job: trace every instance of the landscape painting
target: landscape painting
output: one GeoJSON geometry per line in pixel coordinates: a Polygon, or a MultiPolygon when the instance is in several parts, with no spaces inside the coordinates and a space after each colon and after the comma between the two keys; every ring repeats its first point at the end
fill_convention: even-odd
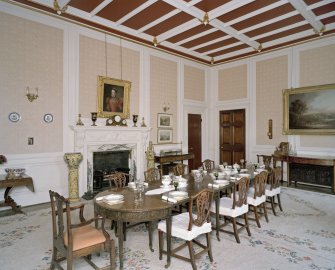
{"type": "Polygon", "coordinates": [[[335,84],[328,85],[324,85],[291,89],[285,89],[283,93],[284,99],[284,125],[283,134],[313,134],[317,135],[324,134],[335,134],[335,84]]]}

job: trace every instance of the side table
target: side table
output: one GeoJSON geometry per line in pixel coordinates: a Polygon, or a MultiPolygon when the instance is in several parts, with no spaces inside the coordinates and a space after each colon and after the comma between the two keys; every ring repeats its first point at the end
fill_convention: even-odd
{"type": "Polygon", "coordinates": [[[6,175],[0,175],[0,188],[6,188],[4,195],[4,201],[0,202],[0,207],[2,207],[11,206],[12,210],[16,213],[23,213],[23,212],[14,200],[9,194],[12,189],[13,188],[17,186],[27,186],[34,193],[33,178],[25,174],[20,177],[8,179],[7,180],[6,175]]]}

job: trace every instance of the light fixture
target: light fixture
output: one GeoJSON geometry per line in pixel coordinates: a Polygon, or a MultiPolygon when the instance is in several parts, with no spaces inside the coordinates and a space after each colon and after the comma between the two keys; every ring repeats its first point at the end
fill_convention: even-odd
{"type": "Polygon", "coordinates": [[[314,29],[314,32],[320,36],[322,36],[325,30],[325,26],[321,26],[323,27],[319,30],[314,29]]]}
{"type": "Polygon", "coordinates": [[[258,48],[254,48],[256,52],[260,53],[262,50],[263,49],[262,44],[259,44],[258,48]]]}
{"type": "Polygon", "coordinates": [[[64,14],[67,9],[68,5],[65,5],[61,8],[59,5],[58,0],[54,0],[53,7],[54,5],[54,10],[56,11],[58,15],[61,15],[63,12],[64,14]]]}
{"type": "Polygon", "coordinates": [[[26,88],[26,93],[27,99],[31,102],[38,98],[38,88],[36,87],[35,93],[30,93],[29,87],[26,88]]]}
{"type": "Polygon", "coordinates": [[[153,44],[156,48],[158,44],[159,44],[155,35],[153,38],[153,44]]]}
{"type": "Polygon", "coordinates": [[[165,103],[164,101],[163,107],[163,111],[166,112],[170,109],[169,103],[165,103]]]}
{"type": "Polygon", "coordinates": [[[267,135],[269,139],[272,139],[273,135],[273,134],[272,119],[269,119],[268,122],[268,130],[267,135]]]}
{"type": "Polygon", "coordinates": [[[208,13],[206,12],[204,15],[203,19],[199,21],[206,26],[208,23],[209,25],[209,21],[210,22],[208,13]]]}
{"type": "Polygon", "coordinates": [[[214,57],[211,57],[211,65],[215,64],[214,63],[214,57]]]}

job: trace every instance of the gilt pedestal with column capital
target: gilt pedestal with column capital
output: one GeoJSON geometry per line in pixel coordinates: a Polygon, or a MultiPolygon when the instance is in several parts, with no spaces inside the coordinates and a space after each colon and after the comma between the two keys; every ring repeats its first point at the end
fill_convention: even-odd
{"type": "Polygon", "coordinates": [[[80,201],[79,195],[78,182],[78,171],[79,165],[83,158],[82,154],[80,153],[65,153],[64,158],[65,161],[67,162],[69,171],[68,176],[68,180],[69,200],[72,202],[80,201]]]}

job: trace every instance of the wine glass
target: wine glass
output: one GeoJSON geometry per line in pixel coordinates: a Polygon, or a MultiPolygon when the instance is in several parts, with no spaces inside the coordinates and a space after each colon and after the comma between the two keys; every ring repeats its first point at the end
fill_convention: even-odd
{"type": "Polygon", "coordinates": [[[178,186],[179,186],[179,182],[175,180],[173,183],[173,185],[175,189],[176,191],[178,186]]]}
{"type": "Polygon", "coordinates": [[[97,112],[91,112],[91,119],[93,122],[92,126],[96,126],[95,121],[96,123],[97,117],[97,112]]]}
{"type": "Polygon", "coordinates": [[[217,181],[218,179],[218,174],[219,176],[218,171],[215,170],[214,172],[214,176],[216,179],[217,181]]]}
{"type": "Polygon", "coordinates": [[[137,127],[136,124],[138,120],[138,115],[134,114],[133,117],[133,123],[134,123],[133,127],[137,127]]]}

